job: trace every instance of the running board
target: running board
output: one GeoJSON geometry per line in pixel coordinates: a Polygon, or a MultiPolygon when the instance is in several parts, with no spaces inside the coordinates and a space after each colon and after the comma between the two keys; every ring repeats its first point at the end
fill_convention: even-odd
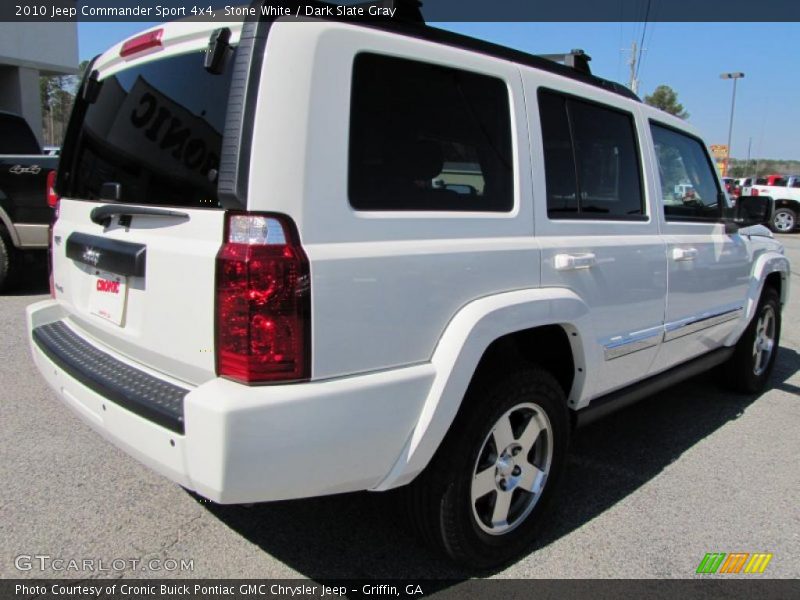
{"type": "Polygon", "coordinates": [[[733,354],[735,347],[725,347],[710,352],[647,379],[593,400],[590,405],[576,412],[575,419],[576,427],[582,427],[616,411],[631,405],[646,397],[650,396],[723,363],[733,354]]]}

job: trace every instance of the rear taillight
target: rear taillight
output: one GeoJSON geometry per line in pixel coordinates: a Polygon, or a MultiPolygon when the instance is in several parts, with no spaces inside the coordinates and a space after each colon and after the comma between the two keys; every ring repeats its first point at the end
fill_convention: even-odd
{"type": "Polygon", "coordinates": [[[750,195],[753,196],[759,196],[759,190],[754,188],[755,189],[751,189],[750,195]]]}
{"type": "MultiPolygon", "coordinates": [[[[50,294],[52,298],[55,298],[54,270],[54,230],[57,219],[58,219],[60,206],[57,198],[55,203],[53,216],[48,228],[48,263],[49,285],[50,294]]],[[[51,189],[50,184],[47,189],[51,189]]]]}
{"type": "Polygon", "coordinates": [[[247,383],[287,382],[305,380],[310,377],[310,297],[309,264],[293,221],[285,215],[240,213],[228,213],[225,228],[225,241],[217,256],[216,272],[216,351],[217,373],[221,376],[247,383]]]}
{"type": "Polygon", "coordinates": [[[58,218],[59,208],[59,198],[55,190],[55,184],[57,175],[55,170],[51,170],[47,175],[46,182],[46,197],[48,206],[54,209],[53,217],[48,228],[48,261],[49,283],[50,293],[51,297],[55,298],[55,291],[53,269],[53,254],[54,250],[53,241],[53,231],[55,223],[58,218]]]}
{"type": "Polygon", "coordinates": [[[160,50],[163,46],[162,39],[163,29],[157,29],[137,36],[126,41],[122,46],[120,50],[120,57],[125,58],[143,53],[149,50],[160,50]]]}
{"type": "Polygon", "coordinates": [[[55,191],[56,174],[56,170],[52,170],[47,174],[46,185],[46,193],[47,203],[50,208],[55,208],[58,202],[59,198],[55,191]]]}

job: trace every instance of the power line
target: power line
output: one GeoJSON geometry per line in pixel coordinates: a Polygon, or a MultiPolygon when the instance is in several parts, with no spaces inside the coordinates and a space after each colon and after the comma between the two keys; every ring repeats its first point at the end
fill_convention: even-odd
{"type": "Polygon", "coordinates": [[[636,66],[635,78],[639,79],[638,78],[639,68],[641,64],[642,58],[642,54],[644,47],[645,36],[647,29],[648,21],[651,5],[651,0],[648,0],[646,9],[645,14],[641,38],[639,50],[639,57],[638,62],[636,66]]]}

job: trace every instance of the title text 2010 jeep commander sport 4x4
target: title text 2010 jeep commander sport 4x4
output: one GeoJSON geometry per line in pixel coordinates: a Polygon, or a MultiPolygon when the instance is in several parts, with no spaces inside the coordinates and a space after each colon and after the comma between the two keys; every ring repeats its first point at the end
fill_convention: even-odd
{"type": "Polygon", "coordinates": [[[769,221],[769,198],[743,198],[733,215],[704,144],[687,123],[647,106],[616,84],[591,76],[580,53],[566,56],[572,67],[413,23],[256,18],[243,24],[175,23],[158,27],[112,48],[94,61],[81,87],[62,152],[56,191],[62,196],[52,239],[54,297],[27,309],[33,357],[42,374],[66,404],[101,434],[171,480],[219,503],[247,503],[365,490],[381,491],[406,486],[415,524],[453,558],[479,568],[506,562],[524,550],[562,472],[572,427],[712,366],[728,370],[728,383],[749,393],[763,389],[775,360],[790,270],[782,248],[758,222],[769,221]]]}

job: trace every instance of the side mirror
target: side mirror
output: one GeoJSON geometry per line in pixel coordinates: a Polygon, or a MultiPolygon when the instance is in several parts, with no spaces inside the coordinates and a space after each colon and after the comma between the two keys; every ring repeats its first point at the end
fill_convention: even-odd
{"type": "Polygon", "coordinates": [[[737,199],[733,214],[733,219],[727,222],[726,230],[730,233],[740,228],[756,225],[762,225],[769,226],[772,220],[774,211],[774,199],[769,196],[741,196],[737,199]]]}

